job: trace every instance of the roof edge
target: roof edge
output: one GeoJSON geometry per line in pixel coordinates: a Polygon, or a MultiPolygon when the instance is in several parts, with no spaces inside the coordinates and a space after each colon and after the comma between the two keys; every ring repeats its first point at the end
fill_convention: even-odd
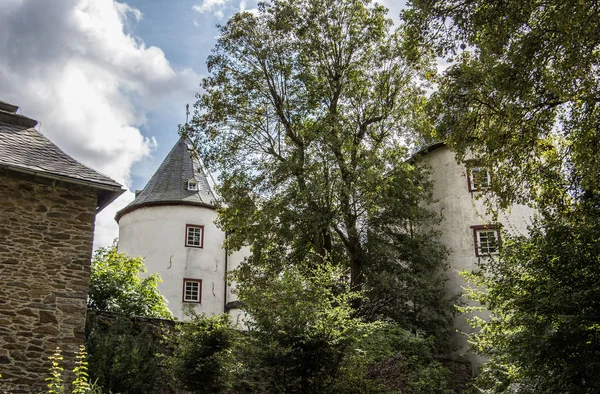
{"type": "Polygon", "coordinates": [[[16,113],[3,110],[0,106],[0,121],[3,122],[29,128],[35,127],[39,122],[35,120],[16,113]]]}
{"type": "Polygon", "coordinates": [[[0,166],[11,170],[19,172],[51,179],[54,179],[76,184],[86,185],[97,189],[111,191],[119,191],[123,192],[125,191],[120,184],[119,185],[116,181],[114,185],[77,178],[71,177],[50,172],[45,170],[41,171],[37,171],[32,169],[12,165],[8,164],[0,164],[0,166]]]}
{"type": "Polygon", "coordinates": [[[0,164],[0,168],[5,168],[9,170],[34,176],[38,176],[42,178],[51,179],[68,183],[76,184],[93,188],[99,190],[98,199],[97,214],[101,211],[118,197],[125,192],[121,185],[117,186],[113,186],[79,179],[46,172],[37,171],[21,167],[8,165],[4,164],[0,164]]]}
{"type": "Polygon", "coordinates": [[[216,206],[211,204],[201,202],[180,200],[167,200],[165,201],[149,201],[127,206],[117,212],[114,219],[118,224],[119,221],[124,215],[134,211],[139,208],[155,206],[175,206],[179,205],[196,206],[204,207],[209,209],[216,210],[216,206]]]}
{"type": "Polygon", "coordinates": [[[417,148],[411,156],[411,159],[418,155],[426,154],[446,145],[446,143],[442,141],[439,141],[428,144],[426,144],[417,148]]]}
{"type": "Polygon", "coordinates": [[[12,113],[16,113],[19,108],[18,106],[0,100],[0,110],[12,113]]]}

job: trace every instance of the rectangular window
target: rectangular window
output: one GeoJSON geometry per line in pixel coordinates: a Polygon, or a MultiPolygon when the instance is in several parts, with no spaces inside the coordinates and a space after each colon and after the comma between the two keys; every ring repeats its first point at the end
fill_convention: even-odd
{"type": "Polygon", "coordinates": [[[186,239],[185,246],[192,247],[203,248],[203,240],[204,226],[198,225],[191,225],[187,224],[186,227],[186,239]]]}
{"type": "Polygon", "coordinates": [[[468,168],[468,184],[470,192],[483,190],[488,189],[491,185],[491,178],[490,173],[488,169],[484,167],[473,166],[468,168]]]}
{"type": "Polygon", "coordinates": [[[190,279],[186,278],[183,282],[183,297],[182,301],[190,303],[201,303],[202,280],[196,279],[190,279]]]}
{"type": "Polygon", "coordinates": [[[198,186],[196,181],[195,180],[191,180],[189,181],[188,182],[188,190],[192,191],[196,191],[198,190],[198,186]]]}
{"type": "Polygon", "coordinates": [[[474,243],[475,247],[475,254],[477,257],[482,256],[487,256],[491,255],[498,254],[499,250],[500,237],[498,231],[495,226],[491,225],[480,225],[476,226],[470,226],[473,230],[474,243]]]}

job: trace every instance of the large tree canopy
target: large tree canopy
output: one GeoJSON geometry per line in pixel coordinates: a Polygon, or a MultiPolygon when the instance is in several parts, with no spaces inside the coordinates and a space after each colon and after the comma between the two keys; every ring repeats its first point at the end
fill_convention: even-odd
{"type": "Polygon", "coordinates": [[[468,152],[487,162],[497,176],[496,191],[506,201],[533,201],[559,209],[588,193],[598,193],[600,178],[599,134],[600,120],[600,4],[596,1],[553,0],[549,1],[534,0],[497,2],[486,0],[412,0],[403,15],[408,24],[406,31],[411,39],[409,46],[413,48],[431,45],[441,55],[453,60],[442,79],[438,94],[438,132],[462,155],[468,152]]]}
{"type": "Polygon", "coordinates": [[[392,21],[386,17],[386,9],[367,0],[276,0],[259,6],[258,13],[239,13],[222,26],[217,46],[208,61],[210,76],[204,80],[192,126],[202,155],[209,167],[220,172],[222,204],[218,223],[233,234],[228,238],[228,247],[235,250],[245,244],[252,246],[251,269],[241,270],[238,280],[264,275],[277,275],[290,264],[301,265],[333,264],[345,268],[353,289],[369,290],[369,311],[372,318],[387,317],[406,323],[406,328],[440,327],[449,314],[439,290],[443,282],[440,274],[444,265],[444,250],[423,232],[423,224],[433,217],[417,204],[430,198],[427,171],[417,163],[408,161],[407,141],[422,127],[425,85],[415,70],[428,67],[409,68],[403,59],[399,33],[392,32],[392,21]]]}
{"type": "Polygon", "coordinates": [[[600,220],[600,4],[596,1],[551,0],[498,1],[482,0],[412,0],[410,9],[403,13],[413,55],[420,46],[432,48],[452,61],[440,80],[439,89],[434,95],[437,136],[448,140],[462,158],[468,156],[481,160],[494,173],[492,190],[505,207],[516,201],[537,207],[539,215],[531,225],[529,237],[505,237],[501,257],[481,263],[481,271],[471,274],[471,279],[484,289],[474,289],[472,296],[493,312],[491,321],[477,321],[482,331],[471,337],[475,346],[491,360],[480,378],[480,384],[494,392],[553,393],[589,393],[598,391],[600,335],[600,308],[598,302],[600,287],[600,220]]]}

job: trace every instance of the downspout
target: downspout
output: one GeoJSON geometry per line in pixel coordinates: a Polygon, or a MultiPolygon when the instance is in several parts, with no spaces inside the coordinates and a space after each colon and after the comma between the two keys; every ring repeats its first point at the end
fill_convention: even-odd
{"type": "MultiPolygon", "coordinates": [[[[224,313],[227,313],[227,286],[228,266],[228,252],[226,248],[224,249],[225,253],[225,257],[224,261],[225,265],[224,276],[224,313]]],[[[225,240],[227,240],[228,233],[226,230],[225,235],[225,240]]]]}

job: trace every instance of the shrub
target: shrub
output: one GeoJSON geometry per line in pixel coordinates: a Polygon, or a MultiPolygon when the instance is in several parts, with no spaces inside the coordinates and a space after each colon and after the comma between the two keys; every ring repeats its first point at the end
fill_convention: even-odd
{"type": "Polygon", "coordinates": [[[111,319],[94,319],[94,314],[88,314],[86,343],[90,354],[89,362],[90,376],[102,386],[116,393],[131,394],[143,394],[160,393],[165,386],[165,375],[161,365],[161,359],[159,355],[160,343],[163,337],[162,331],[154,332],[148,325],[141,322],[137,322],[134,318],[115,314],[111,319]]]}
{"type": "Polygon", "coordinates": [[[236,347],[238,340],[242,334],[232,326],[228,315],[224,314],[208,317],[189,312],[190,321],[178,324],[176,336],[172,337],[174,348],[174,353],[166,358],[167,371],[170,376],[172,385],[176,388],[187,390],[196,393],[215,393],[222,392],[230,388],[233,383],[233,370],[236,363],[232,350],[236,347]]]}

